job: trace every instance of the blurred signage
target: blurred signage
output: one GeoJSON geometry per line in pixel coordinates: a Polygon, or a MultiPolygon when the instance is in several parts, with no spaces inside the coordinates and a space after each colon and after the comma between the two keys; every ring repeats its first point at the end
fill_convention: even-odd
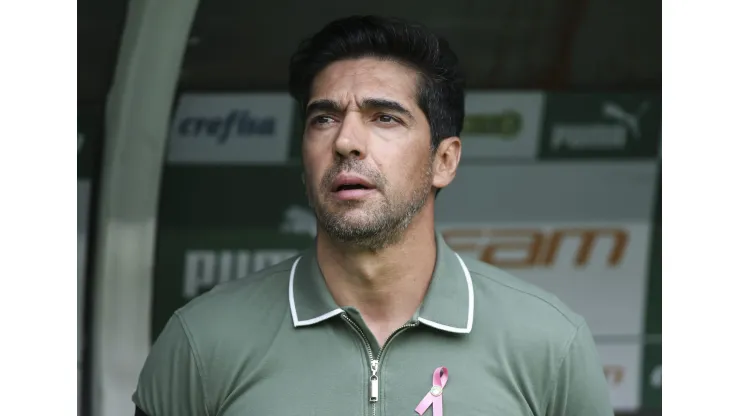
{"type": "Polygon", "coordinates": [[[465,94],[465,119],[461,135],[464,144],[462,158],[467,160],[472,159],[527,159],[534,160],[537,156],[537,151],[541,134],[541,123],[543,116],[544,94],[540,92],[512,92],[508,93],[496,92],[472,91],[465,94]]]}
{"type": "Polygon", "coordinates": [[[233,165],[250,164],[281,163],[287,161],[293,126],[294,103],[288,94],[185,94],[180,98],[171,127],[167,158],[169,163],[186,164],[212,164],[216,165],[229,164],[233,165]]]}
{"type": "Polygon", "coordinates": [[[188,250],[184,256],[184,269],[182,289],[182,298],[190,299],[219,284],[232,280],[246,277],[252,273],[276,264],[297,254],[299,250],[260,250],[188,250]]]}
{"type": "Polygon", "coordinates": [[[541,158],[591,158],[606,157],[611,158],[656,157],[661,119],[661,99],[660,94],[651,93],[639,94],[552,93],[547,95],[545,123],[541,153],[541,158]]]}
{"type": "Polygon", "coordinates": [[[442,232],[446,242],[456,251],[475,252],[480,260],[498,267],[509,269],[534,268],[546,268],[554,266],[558,262],[569,260],[574,267],[584,267],[594,262],[602,262],[608,267],[617,267],[623,262],[629,239],[629,231],[622,228],[556,228],[552,229],[522,228],[501,229],[472,227],[448,229],[442,232]],[[609,248],[605,254],[602,249],[598,257],[594,254],[596,246],[607,243],[609,248]],[[569,256],[564,248],[568,246],[574,247],[576,251],[569,256]]]}

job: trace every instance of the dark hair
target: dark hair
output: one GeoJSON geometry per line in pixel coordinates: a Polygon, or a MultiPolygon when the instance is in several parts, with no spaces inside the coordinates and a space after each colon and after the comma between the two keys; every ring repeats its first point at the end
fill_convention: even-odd
{"type": "Polygon", "coordinates": [[[433,150],[445,138],[459,136],[462,129],[464,117],[464,78],[458,64],[458,59],[447,42],[420,25],[395,19],[372,16],[353,16],[331,22],[310,38],[302,42],[290,62],[289,89],[291,96],[299,102],[301,110],[305,111],[315,76],[330,64],[339,60],[369,57],[393,60],[419,71],[420,77],[417,93],[417,103],[429,121],[433,150]]]}

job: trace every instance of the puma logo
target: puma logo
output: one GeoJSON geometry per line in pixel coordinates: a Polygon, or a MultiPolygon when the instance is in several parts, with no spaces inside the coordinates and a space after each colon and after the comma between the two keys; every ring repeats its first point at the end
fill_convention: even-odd
{"type": "Polygon", "coordinates": [[[640,121],[650,107],[648,102],[643,102],[634,113],[631,113],[622,108],[619,104],[607,101],[603,104],[602,111],[603,116],[617,121],[630,131],[631,135],[636,139],[640,139],[641,137],[640,121]]]}
{"type": "Polygon", "coordinates": [[[280,227],[280,232],[291,234],[307,234],[316,237],[316,220],[314,213],[304,207],[293,205],[287,209],[283,215],[283,221],[280,227]]]}

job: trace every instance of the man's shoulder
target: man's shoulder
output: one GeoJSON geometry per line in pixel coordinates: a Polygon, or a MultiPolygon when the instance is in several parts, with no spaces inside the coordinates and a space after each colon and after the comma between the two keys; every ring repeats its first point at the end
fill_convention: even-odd
{"type": "Polygon", "coordinates": [[[583,317],[572,310],[555,295],[535,285],[516,277],[508,272],[487,263],[467,257],[462,257],[470,273],[473,284],[476,289],[476,297],[484,297],[477,304],[488,312],[501,316],[510,321],[515,322],[517,326],[529,324],[543,327],[548,326],[553,330],[570,336],[580,326],[584,323],[583,317]]]}
{"type": "Polygon", "coordinates": [[[291,270],[296,261],[301,256],[300,254],[242,278],[219,284],[207,292],[195,298],[175,312],[187,326],[222,324],[234,319],[243,321],[267,313],[279,313],[281,308],[287,310],[288,304],[288,289],[291,270]]]}

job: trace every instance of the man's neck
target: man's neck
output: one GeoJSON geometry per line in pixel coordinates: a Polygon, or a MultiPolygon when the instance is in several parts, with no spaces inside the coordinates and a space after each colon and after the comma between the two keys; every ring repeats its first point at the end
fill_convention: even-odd
{"type": "Polygon", "coordinates": [[[436,242],[432,214],[432,210],[428,207],[420,212],[408,227],[400,241],[393,245],[377,252],[360,250],[334,243],[326,234],[319,232],[317,240],[317,258],[328,288],[338,305],[356,307],[371,328],[378,328],[381,333],[396,329],[410,319],[424,298],[433,272],[436,259],[436,242]]]}

